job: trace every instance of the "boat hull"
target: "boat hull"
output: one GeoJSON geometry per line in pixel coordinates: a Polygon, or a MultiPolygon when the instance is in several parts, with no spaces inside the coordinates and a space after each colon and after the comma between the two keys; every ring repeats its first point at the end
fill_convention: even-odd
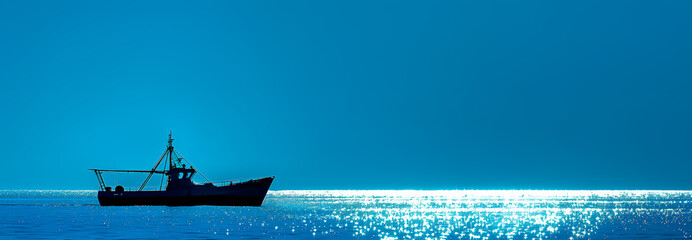
{"type": "Polygon", "coordinates": [[[274,177],[269,177],[225,186],[201,185],[189,186],[178,188],[170,188],[164,191],[125,191],[121,192],[103,191],[98,191],[98,200],[101,206],[124,206],[147,205],[183,206],[206,205],[229,206],[261,206],[274,177]]]}

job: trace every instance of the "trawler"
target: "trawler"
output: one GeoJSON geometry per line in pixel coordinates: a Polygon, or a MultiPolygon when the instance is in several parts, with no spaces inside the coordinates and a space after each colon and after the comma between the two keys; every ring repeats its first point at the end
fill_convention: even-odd
{"type": "Polygon", "coordinates": [[[175,150],[172,144],[173,140],[172,133],[168,135],[168,147],[151,170],[119,170],[89,169],[95,173],[99,183],[98,200],[101,206],[159,205],[176,206],[208,205],[231,206],[261,206],[274,177],[267,177],[258,179],[217,182],[211,182],[198,171],[184,158],[175,150]],[[148,173],[148,177],[144,181],[138,190],[125,190],[120,184],[113,189],[105,184],[102,175],[105,172],[138,173],[148,173]],[[158,190],[144,191],[145,187],[154,174],[163,174],[158,190]],[[202,184],[198,184],[192,181],[192,177],[197,173],[208,182],[202,184]],[[167,178],[165,189],[163,189],[163,178],[167,178]],[[163,170],[157,170],[163,161],[163,170]],[[187,167],[183,162],[188,163],[187,167]]]}

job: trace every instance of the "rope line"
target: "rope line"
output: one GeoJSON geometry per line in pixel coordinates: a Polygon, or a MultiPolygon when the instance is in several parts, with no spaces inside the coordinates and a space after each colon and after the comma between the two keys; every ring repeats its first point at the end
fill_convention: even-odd
{"type": "Polygon", "coordinates": [[[199,173],[199,175],[203,177],[207,182],[212,183],[209,179],[205,177],[202,173],[195,168],[194,169],[194,165],[180,154],[177,150],[172,150],[178,155],[179,155],[181,159],[182,159],[189,164],[191,168],[195,170],[195,172],[199,173]]]}

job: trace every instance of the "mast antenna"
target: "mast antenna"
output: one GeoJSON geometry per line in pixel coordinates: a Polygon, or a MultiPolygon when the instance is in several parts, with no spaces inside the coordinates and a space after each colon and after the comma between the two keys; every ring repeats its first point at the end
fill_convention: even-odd
{"type": "Polygon", "coordinates": [[[172,131],[169,131],[169,136],[168,140],[169,146],[167,147],[172,148],[172,143],[174,139],[172,137],[172,131]]]}
{"type": "Polygon", "coordinates": [[[172,158],[173,152],[173,148],[172,143],[174,139],[172,137],[172,131],[169,131],[168,146],[167,153],[168,151],[169,159],[169,169],[171,169],[172,171],[174,164],[173,166],[172,158]]]}

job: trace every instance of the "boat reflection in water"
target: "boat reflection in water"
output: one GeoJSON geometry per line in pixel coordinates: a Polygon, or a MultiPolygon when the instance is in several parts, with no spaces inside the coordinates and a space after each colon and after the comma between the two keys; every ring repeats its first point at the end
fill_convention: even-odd
{"type": "Polygon", "coordinates": [[[98,201],[103,206],[153,205],[181,206],[202,205],[243,206],[261,206],[267,192],[274,178],[270,177],[244,181],[231,181],[221,182],[221,186],[215,185],[200,173],[173,148],[171,134],[169,134],[168,147],[151,170],[120,170],[88,169],[94,171],[99,182],[98,201]],[[127,191],[121,186],[117,186],[114,190],[104,184],[102,174],[104,172],[150,173],[138,190],[134,191],[127,191]],[[142,191],[154,174],[164,174],[168,180],[164,191],[163,186],[159,186],[159,191],[142,191]],[[208,182],[203,184],[196,184],[191,179],[197,172],[208,182]],[[157,170],[162,161],[164,161],[163,170],[157,170]],[[187,162],[190,166],[186,166],[183,161],[187,162]]]}

